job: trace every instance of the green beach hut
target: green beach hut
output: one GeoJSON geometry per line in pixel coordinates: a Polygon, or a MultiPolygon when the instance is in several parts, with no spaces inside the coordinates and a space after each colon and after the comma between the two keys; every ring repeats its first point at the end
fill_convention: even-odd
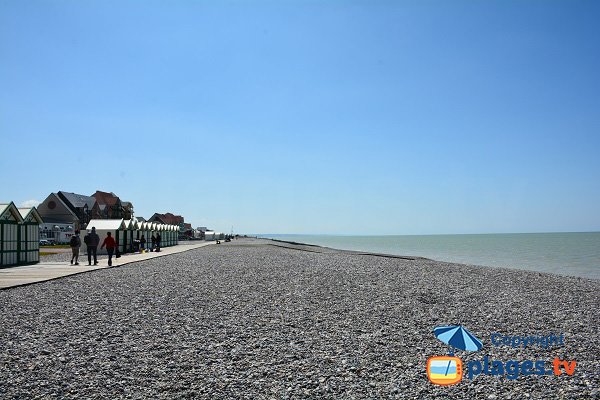
{"type": "Polygon", "coordinates": [[[43,222],[42,218],[35,207],[29,208],[19,208],[18,210],[23,220],[19,225],[19,233],[18,264],[34,264],[39,262],[39,227],[43,222]]]}
{"type": "Polygon", "coordinates": [[[0,204],[0,268],[8,266],[17,265],[19,261],[19,255],[18,251],[19,247],[19,224],[23,222],[23,219],[19,211],[13,202],[0,204]]]}

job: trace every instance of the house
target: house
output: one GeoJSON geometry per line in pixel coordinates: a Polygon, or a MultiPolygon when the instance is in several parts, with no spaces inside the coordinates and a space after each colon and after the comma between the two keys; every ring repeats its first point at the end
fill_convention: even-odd
{"type": "Polygon", "coordinates": [[[91,196],[95,198],[98,203],[101,219],[131,219],[133,212],[133,206],[131,202],[122,202],[118,196],[111,192],[97,191],[91,196]]]}
{"type": "Polygon", "coordinates": [[[97,202],[93,197],[62,191],[50,194],[43,202],[38,205],[37,210],[43,221],[39,227],[41,239],[48,239],[58,243],[67,243],[75,231],[83,229],[90,220],[99,216],[100,212],[97,202]]]}
{"type": "Polygon", "coordinates": [[[75,213],[79,220],[79,224],[74,229],[79,229],[87,225],[90,220],[100,218],[100,211],[98,203],[94,197],[69,192],[59,191],[57,194],[60,199],[75,213]]]}
{"type": "Polygon", "coordinates": [[[68,205],[63,200],[57,193],[51,193],[43,202],[38,205],[37,210],[44,222],[42,228],[47,225],[46,229],[51,229],[51,227],[57,224],[67,226],[71,226],[75,229],[81,229],[81,222],[76,212],[68,205]]]}
{"type": "Polygon", "coordinates": [[[164,224],[180,225],[184,223],[184,219],[182,216],[173,214],[168,212],[169,213],[164,214],[156,213],[147,221],[152,222],[158,222],[164,224]]]}
{"type": "Polygon", "coordinates": [[[122,201],[122,205],[124,214],[124,219],[132,219],[134,212],[132,203],[127,201],[122,201]]]}

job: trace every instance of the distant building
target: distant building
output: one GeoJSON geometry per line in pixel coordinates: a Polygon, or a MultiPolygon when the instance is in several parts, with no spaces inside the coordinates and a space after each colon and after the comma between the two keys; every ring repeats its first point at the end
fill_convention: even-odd
{"type": "Polygon", "coordinates": [[[56,224],[69,225],[74,227],[74,229],[79,229],[82,223],[79,218],[75,210],[74,210],[68,205],[63,200],[57,193],[51,193],[43,202],[38,205],[37,210],[44,222],[44,224],[50,224],[48,225],[56,224]]]}
{"type": "Polygon", "coordinates": [[[133,215],[133,205],[129,202],[122,202],[118,196],[111,192],[97,191],[91,196],[95,198],[98,203],[101,219],[131,219],[133,215]]]}
{"type": "Polygon", "coordinates": [[[130,202],[126,201],[122,201],[122,205],[124,214],[124,219],[132,219],[134,213],[133,204],[130,202]]]}
{"type": "Polygon", "coordinates": [[[57,195],[75,214],[78,218],[79,224],[74,228],[79,229],[85,226],[92,219],[100,218],[100,211],[98,203],[94,197],[74,193],[59,191],[57,195]]]}
{"type": "Polygon", "coordinates": [[[147,221],[152,222],[157,222],[165,224],[180,225],[183,229],[184,219],[182,216],[173,214],[168,212],[164,214],[156,213],[147,221]]]}

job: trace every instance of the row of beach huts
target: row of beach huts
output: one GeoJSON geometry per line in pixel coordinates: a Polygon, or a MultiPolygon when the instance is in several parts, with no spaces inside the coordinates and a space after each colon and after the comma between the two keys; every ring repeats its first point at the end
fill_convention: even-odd
{"type": "MultiPolygon", "coordinates": [[[[17,265],[34,264],[39,262],[40,238],[40,225],[44,221],[35,207],[27,208],[19,208],[12,202],[10,203],[0,204],[0,268],[17,265]]],[[[134,217],[130,219],[92,219],[87,224],[86,230],[80,232],[82,244],[81,249],[85,252],[86,247],[83,243],[84,235],[94,227],[102,242],[109,231],[117,242],[121,253],[125,253],[139,251],[142,237],[146,239],[146,249],[152,244],[151,238],[160,235],[160,247],[169,247],[177,244],[180,231],[180,227],[177,225],[146,221],[140,221],[134,217]]],[[[224,234],[207,231],[204,235],[203,240],[217,240],[226,238],[224,234]]],[[[99,254],[106,251],[97,250],[99,254]]]]}

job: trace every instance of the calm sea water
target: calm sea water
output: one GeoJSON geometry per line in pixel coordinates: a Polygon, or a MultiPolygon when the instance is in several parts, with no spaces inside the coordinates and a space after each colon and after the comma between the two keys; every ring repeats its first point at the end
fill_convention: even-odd
{"type": "Polygon", "coordinates": [[[421,256],[436,260],[489,266],[513,268],[600,279],[600,231],[590,233],[546,233],[524,234],[484,234],[462,235],[429,235],[347,236],[319,235],[260,235],[264,237],[306,243],[341,249],[365,251],[401,255],[421,256]]]}

